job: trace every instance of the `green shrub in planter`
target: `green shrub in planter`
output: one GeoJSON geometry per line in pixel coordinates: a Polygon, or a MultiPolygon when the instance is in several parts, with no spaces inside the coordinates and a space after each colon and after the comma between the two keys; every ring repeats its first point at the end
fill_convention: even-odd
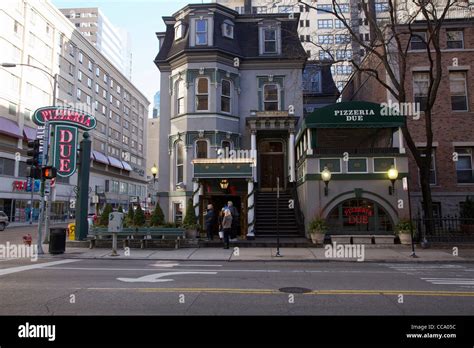
{"type": "Polygon", "coordinates": [[[133,223],[134,217],[134,215],[133,206],[129,206],[128,212],[127,215],[124,220],[124,227],[129,227],[133,226],[134,222],[133,223]]]}
{"type": "Polygon", "coordinates": [[[160,203],[157,203],[150,220],[150,226],[158,226],[163,225],[164,221],[164,214],[159,204],[160,203]]]}
{"type": "Polygon", "coordinates": [[[395,232],[397,235],[402,234],[411,234],[411,226],[413,229],[413,234],[416,235],[416,226],[414,225],[412,220],[408,219],[400,219],[398,223],[395,226],[395,232]]]}
{"type": "Polygon", "coordinates": [[[108,226],[109,218],[109,214],[113,212],[113,209],[111,205],[107,203],[100,217],[99,224],[101,226],[108,226]]]}
{"type": "Polygon", "coordinates": [[[144,226],[146,221],[145,216],[140,204],[139,203],[134,213],[133,221],[133,225],[139,227],[144,226]]]}

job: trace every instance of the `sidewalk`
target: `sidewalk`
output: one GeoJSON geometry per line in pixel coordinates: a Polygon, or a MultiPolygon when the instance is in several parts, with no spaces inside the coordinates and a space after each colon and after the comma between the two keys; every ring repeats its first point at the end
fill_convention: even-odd
{"type": "MultiPolygon", "coordinates": [[[[276,248],[242,248],[225,250],[221,248],[192,248],[170,249],[130,249],[130,254],[126,256],[123,249],[118,250],[119,256],[111,256],[111,249],[101,248],[90,249],[77,247],[68,247],[65,254],[55,256],[44,254],[49,257],[90,259],[117,260],[162,260],[185,261],[279,261],[321,262],[328,261],[357,262],[357,258],[335,258],[325,257],[325,248],[280,248],[281,257],[276,257],[276,248]]],[[[406,246],[400,246],[396,248],[365,248],[363,262],[450,262],[474,262],[474,249],[459,249],[459,256],[452,256],[452,249],[416,249],[417,258],[411,258],[411,248],[406,246]]]]}

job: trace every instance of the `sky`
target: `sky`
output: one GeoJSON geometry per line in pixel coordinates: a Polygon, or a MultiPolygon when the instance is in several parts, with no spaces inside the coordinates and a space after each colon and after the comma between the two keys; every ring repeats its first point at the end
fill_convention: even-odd
{"type": "Polygon", "coordinates": [[[201,1],[195,0],[175,0],[171,1],[167,0],[52,0],[52,3],[59,8],[86,7],[99,7],[106,17],[111,21],[113,25],[124,29],[130,33],[132,50],[132,81],[137,88],[145,95],[150,102],[150,116],[153,105],[153,100],[154,94],[160,89],[159,80],[159,72],[153,61],[158,52],[158,42],[155,33],[166,29],[162,19],[163,16],[168,16],[172,14],[189,3],[196,2],[201,3],[201,1]]]}

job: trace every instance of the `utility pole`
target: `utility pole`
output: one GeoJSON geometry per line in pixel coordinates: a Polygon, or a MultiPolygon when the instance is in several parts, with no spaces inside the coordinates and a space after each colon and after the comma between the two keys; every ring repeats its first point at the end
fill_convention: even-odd
{"type": "Polygon", "coordinates": [[[276,212],[276,221],[277,241],[277,251],[275,256],[277,257],[281,257],[282,256],[280,253],[280,248],[279,229],[279,197],[280,193],[279,176],[277,176],[277,193],[276,212]]]}
{"type": "Polygon", "coordinates": [[[83,240],[87,237],[89,225],[87,220],[88,210],[89,182],[90,166],[91,140],[88,132],[83,132],[83,139],[80,143],[79,154],[80,164],[79,162],[78,181],[78,193],[76,205],[76,215],[75,220],[76,240],[83,240]]]}
{"type": "MultiPolygon", "coordinates": [[[[44,243],[49,243],[49,231],[50,223],[51,207],[53,194],[53,190],[55,190],[55,186],[54,188],[50,185],[49,189],[48,198],[46,203],[45,224],[45,236],[44,243]]],[[[58,74],[55,74],[53,80],[54,80],[53,97],[53,107],[56,106],[57,87],[58,83],[58,74]]],[[[51,131],[48,126],[47,131],[45,135],[47,136],[48,140],[48,146],[46,149],[47,154],[49,149],[50,135],[51,131]]],[[[56,183],[56,179],[54,179],[55,181],[55,185],[56,183]]]]}

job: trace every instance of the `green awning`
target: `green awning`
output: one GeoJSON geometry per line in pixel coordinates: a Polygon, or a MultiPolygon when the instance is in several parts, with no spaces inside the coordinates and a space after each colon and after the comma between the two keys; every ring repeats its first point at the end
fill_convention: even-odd
{"type": "Polygon", "coordinates": [[[200,179],[209,178],[252,178],[252,163],[246,162],[240,163],[193,163],[194,167],[194,178],[202,178],[200,179]]]}
{"type": "Polygon", "coordinates": [[[393,128],[403,126],[405,122],[405,117],[400,115],[395,109],[391,108],[375,103],[359,101],[346,102],[336,103],[316,110],[306,117],[302,125],[302,129],[311,128],[393,128]]]}

